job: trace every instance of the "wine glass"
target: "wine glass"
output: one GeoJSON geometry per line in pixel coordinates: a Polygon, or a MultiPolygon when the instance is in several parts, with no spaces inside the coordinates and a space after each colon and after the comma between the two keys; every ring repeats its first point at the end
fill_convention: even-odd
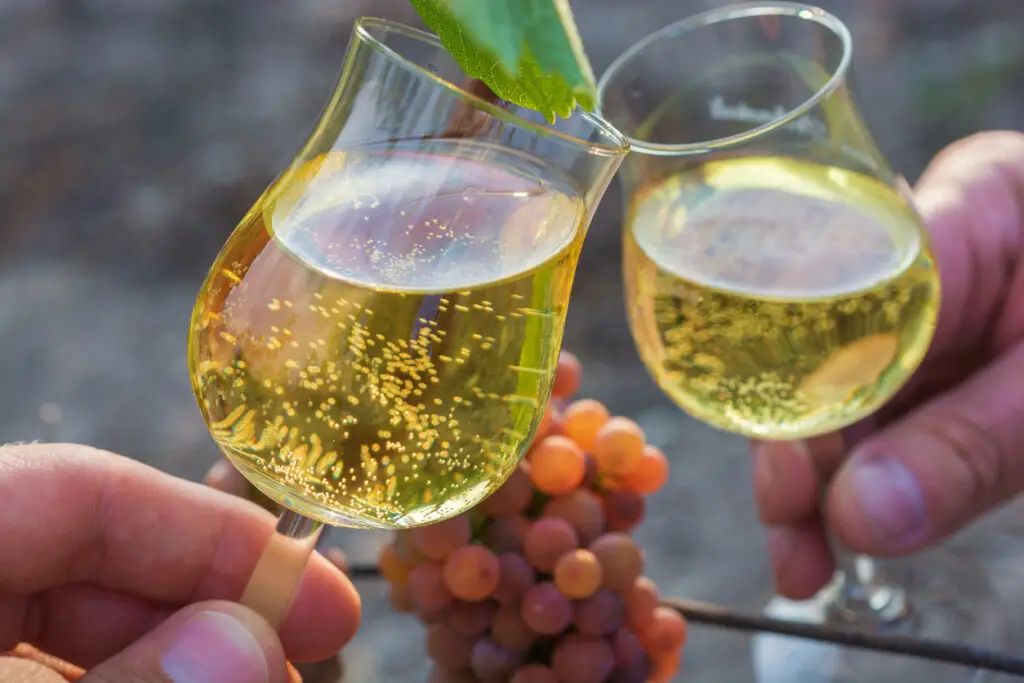
{"type": "MultiPolygon", "coordinates": [[[[713,10],[667,26],[631,47],[611,65],[599,82],[600,113],[626,136],[633,151],[621,171],[627,206],[624,236],[625,293],[630,327],[642,360],[662,390],[685,411],[712,426],[760,440],[792,440],[833,433],[816,441],[841,440],[840,430],[879,410],[918,368],[931,342],[939,309],[939,282],[927,235],[903,178],[896,174],[876,145],[852,97],[850,84],[851,36],[841,20],[813,6],[781,2],[754,2],[713,10]]],[[[795,603],[776,598],[767,611],[782,617],[874,632],[901,633],[989,646],[1001,643],[1002,627],[991,590],[979,568],[933,559],[899,583],[883,575],[878,562],[837,549],[838,571],[833,584],[812,601],[795,603]]],[[[761,635],[755,643],[755,664],[761,681],[869,681],[876,683],[967,681],[974,672],[929,662],[761,635]]]]}
{"type": "Polygon", "coordinates": [[[437,523],[468,510],[498,488],[515,468],[540,421],[551,390],[575,268],[592,214],[628,149],[623,137],[595,116],[579,111],[551,126],[537,113],[498,101],[481,83],[468,80],[435,36],[385,20],[358,19],[337,86],[308,141],[231,234],[201,287],[191,321],[188,358],[194,392],[214,440],[233,465],[259,490],[285,509],[241,600],[278,625],[285,615],[322,524],[359,528],[394,529],[437,523]]]}

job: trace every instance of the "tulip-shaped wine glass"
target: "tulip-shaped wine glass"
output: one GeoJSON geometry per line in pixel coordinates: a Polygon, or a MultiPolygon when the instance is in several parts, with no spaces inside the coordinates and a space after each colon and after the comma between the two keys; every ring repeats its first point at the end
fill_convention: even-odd
{"type": "Polygon", "coordinates": [[[283,619],[322,524],[389,530],[435,523],[465,512],[496,489],[514,469],[540,421],[551,390],[575,268],[592,214],[628,149],[623,137],[596,117],[579,111],[551,126],[537,113],[474,95],[457,64],[433,35],[384,20],[357,20],[337,88],[305,146],[234,230],[202,284],[190,326],[189,359],[195,396],[217,445],[250,482],[286,509],[242,599],[277,625],[283,619]]]}
{"type": "MultiPolygon", "coordinates": [[[[621,171],[627,206],[624,235],[625,290],[629,321],[641,358],[663,391],[686,412],[718,428],[762,440],[798,440],[839,431],[878,410],[902,387],[922,361],[931,342],[939,310],[939,281],[927,234],[911,200],[908,186],[879,151],[852,97],[849,82],[852,38],[842,21],[818,8],[784,2],[755,2],[713,10],[670,25],[646,37],[619,57],[599,81],[600,113],[626,136],[633,151],[621,171]]],[[[1000,644],[1002,623],[983,575],[952,563],[930,560],[895,584],[872,559],[836,549],[840,567],[833,584],[813,601],[794,603],[775,598],[768,611],[784,617],[876,632],[902,633],[991,646],[1000,644]]],[[[966,681],[977,673],[927,661],[763,636],[755,644],[755,667],[762,683],[861,681],[875,683],[966,681]]]]}

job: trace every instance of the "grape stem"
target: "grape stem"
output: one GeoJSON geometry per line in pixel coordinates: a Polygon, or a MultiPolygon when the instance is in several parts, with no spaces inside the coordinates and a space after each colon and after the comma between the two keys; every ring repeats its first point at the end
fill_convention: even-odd
{"type": "Polygon", "coordinates": [[[309,558],[315,547],[323,528],[322,523],[286,509],[280,515],[275,531],[269,540],[252,574],[241,599],[240,603],[254,610],[266,619],[275,630],[279,628],[289,611],[309,558]]]}
{"type": "MultiPolygon", "coordinates": [[[[728,608],[703,602],[678,598],[663,598],[661,604],[677,611],[692,623],[748,632],[777,634],[850,647],[957,664],[973,669],[984,669],[1024,677],[1024,660],[1011,654],[959,643],[904,635],[880,635],[856,629],[842,628],[834,622],[827,626],[734,611],[728,608]]],[[[351,579],[384,579],[375,564],[356,563],[349,567],[347,574],[351,579]]]]}

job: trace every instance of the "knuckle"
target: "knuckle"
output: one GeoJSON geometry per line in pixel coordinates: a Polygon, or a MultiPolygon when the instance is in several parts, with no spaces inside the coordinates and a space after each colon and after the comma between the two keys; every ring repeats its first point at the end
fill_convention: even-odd
{"type": "Polygon", "coordinates": [[[923,422],[920,426],[933,436],[963,468],[965,480],[965,502],[977,504],[991,503],[993,499],[1001,497],[1010,482],[1006,456],[1000,443],[991,431],[982,427],[969,417],[959,412],[933,414],[923,418],[923,422]]]}

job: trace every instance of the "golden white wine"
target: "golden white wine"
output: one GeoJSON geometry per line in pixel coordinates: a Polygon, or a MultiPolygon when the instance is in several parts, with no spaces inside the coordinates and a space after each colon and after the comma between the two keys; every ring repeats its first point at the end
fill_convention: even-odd
{"type": "Polygon", "coordinates": [[[666,178],[637,192],[628,214],[625,241],[625,276],[630,324],[643,361],[663,390],[686,411],[711,425],[759,439],[800,439],[842,428],[875,411],[901,387],[923,359],[935,329],[939,303],[939,283],[928,241],[918,218],[898,192],[874,178],[834,167],[784,157],[722,159],[666,178]]]}
{"type": "Polygon", "coordinates": [[[499,486],[516,465],[540,420],[553,380],[574,271],[584,235],[585,208],[579,193],[550,168],[527,156],[482,143],[436,139],[331,153],[283,176],[260,200],[228,240],[202,288],[193,315],[189,357],[194,389],[215,440],[232,461],[263,493],[306,516],[343,526],[387,528],[417,526],[465,512],[499,486]]]}

